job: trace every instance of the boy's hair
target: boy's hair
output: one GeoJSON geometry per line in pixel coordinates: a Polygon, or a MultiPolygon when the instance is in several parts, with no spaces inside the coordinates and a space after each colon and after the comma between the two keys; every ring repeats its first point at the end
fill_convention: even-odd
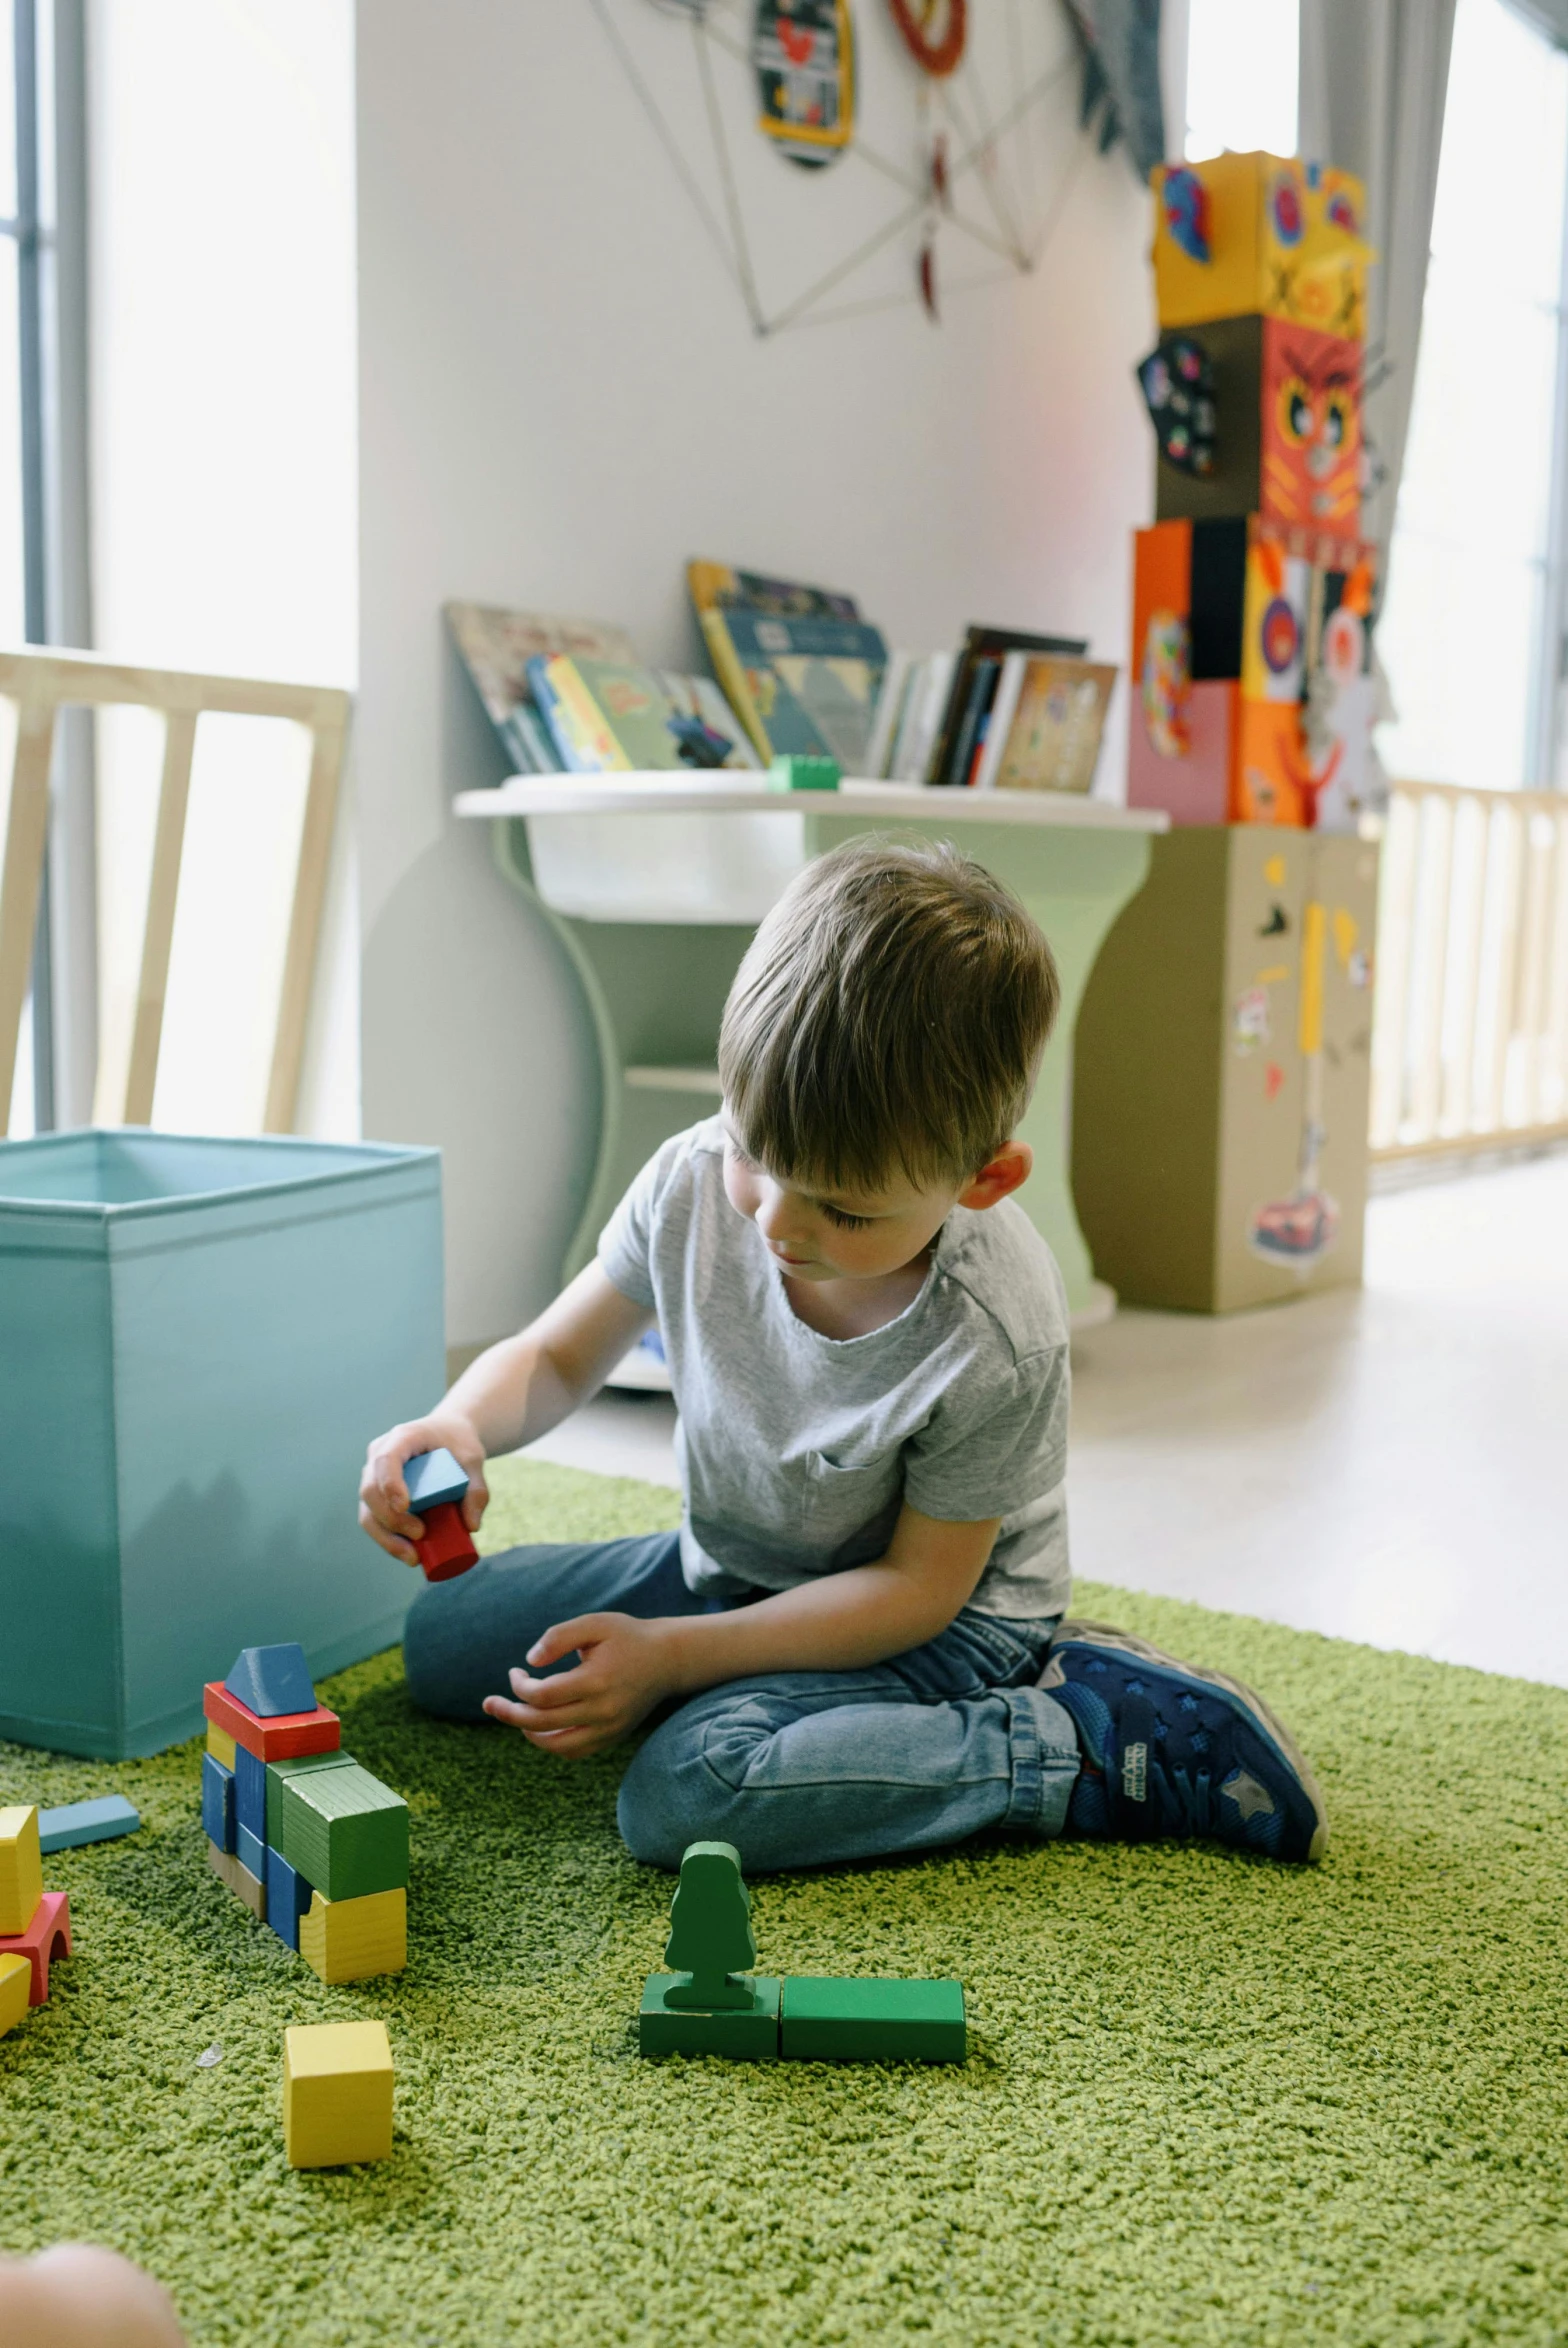
{"type": "Polygon", "coordinates": [[[873,836],[853,842],[810,863],[765,918],[737,973],[723,1015],[717,1059],[731,1126],[743,1150],[777,1178],[874,1191],[900,1171],[914,1184],[967,1180],[1013,1134],[1028,1101],[1059,1003],[1059,979],[1048,943],[1020,903],[993,875],[945,843],[901,844],[873,836]]]}

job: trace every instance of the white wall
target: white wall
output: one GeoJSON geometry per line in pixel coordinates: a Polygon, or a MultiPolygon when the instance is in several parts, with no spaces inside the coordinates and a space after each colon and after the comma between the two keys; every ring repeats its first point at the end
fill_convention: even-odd
{"type": "MultiPolygon", "coordinates": [[[[1075,129],[1076,75],[1065,69],[1041,106],[1034,174],[1041,207],[1074,169],[1039,267],[948,298],[940,328],[908,304],[759,339],[588,0],[373,0],[358,15],[362,619],[358,732],[365,1132],[441,1142],[447,1152],[449,1327],[454,1344],[511,1327],[550,1295],[593,1140],[596,1109],[586,1018],[555,944],[490,869],[487,828],[452,819],[450,797],[503,771],[441,634],[439,604],[454,596],[619,619],[658,662],[696,664],[681,567],[696,552],[849,587],[896,644],[938,646],[979,618],[1087,634],[1097,654],[1124,658],[1131,530],[1150,512],[1152,455],[1130,369],[1151,341],[1146,199],[1121,152],[1101,159],[1075,129]]],[[[762,146],[739,73],[721,56],[719,92],[765,296],[775,302],[895,210],[898,192],[855,156],[810,179],[762,146]]],[[[604,0],[677,126],[691,168],[715,188],[687,30],[641,0],[604,0]]],[[[918,82],[878,0],[858,0],[865,134],[897,168],[913,165],[918,82]]],[[[902,233],[838,299],[900,297],[912,282],[914,238],[902,233]]],[[[947,233],[941,265],[948,285],[996,262],[947,233]]],[[[1068,36],[1057,10],[1022,8],[1066,65],[1068,36]]],[[[984,99],[998,115],[1008,100],[1005,54],[989,57],[984,99]]],[[[742,28],[750,11],[714,0],[717,24],[742,28]]],[[[1015,206],[1028,197],[1028,166],[1009,164],[1015,206]]],[[[960,199],[977,218],[990,218],[972,176],[960,199]]]]}

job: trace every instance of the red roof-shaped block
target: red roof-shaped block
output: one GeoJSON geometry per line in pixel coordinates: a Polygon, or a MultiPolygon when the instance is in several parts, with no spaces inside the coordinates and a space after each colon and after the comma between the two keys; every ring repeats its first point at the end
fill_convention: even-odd
{"type": "Polygon", "coordinates": [[[19,1955],[29,1960],[32,1973],[29,2002],[33,2006],[44,2004],[48,1996],[50,1964],[72,1954],[68,1895],[58,1892],[45,1892],[24,1934],[0,1938],[0,1955],[19,1955]]]}
{"type": "Polygon", "coordinates": [[[210,1682],[203,1688],[204,1715],[231,1736],[240,1747],[267,1763],[338,1749],[341,1742],[340,1720],[334,1712],[318,1705],[312,1711],[261,1718],[231,1695],[221,1682],[210,1682]]]}

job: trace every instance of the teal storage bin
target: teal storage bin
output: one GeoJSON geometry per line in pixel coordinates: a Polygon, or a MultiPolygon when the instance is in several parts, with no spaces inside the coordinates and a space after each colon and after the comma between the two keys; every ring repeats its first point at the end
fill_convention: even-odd
{"type": "Polygon", "coordinates": [[[430,1407],[444,1386],[440,1158],[434,1149],[322,1144],[295,1139],[215,1140],[133,1131],[84,1131],[0,1145],[0,1737],[104,1759],[150,1754],[199,1731],[203,1682],[225,1675],[241,1647],[297,1640],[320,1676],[395,1642],[419,1577],[374,1547],[357,1527],[357,1482],[367,1441],[381,1429],[430,1407]]]}

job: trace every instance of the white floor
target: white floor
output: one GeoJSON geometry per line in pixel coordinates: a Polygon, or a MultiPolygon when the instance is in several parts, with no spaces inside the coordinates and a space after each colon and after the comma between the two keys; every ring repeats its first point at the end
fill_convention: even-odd
{"type": "MultiPolygon", "coordinates": [[[[1318,1630],[1568,1685],[1568,1153],[1382,1195],[1369,1208],[1367,1287],[1223,1319],[1127,1311],[1075,1346],[1075,1402],[1070,1489],[1075,1567],[1086,1577],[1190,1598],[1318,1630]]],[[[607,1472],[675,1482],[668,1398],[606,1396],[534,1449],[538,1455],[607,1472]]]]}

